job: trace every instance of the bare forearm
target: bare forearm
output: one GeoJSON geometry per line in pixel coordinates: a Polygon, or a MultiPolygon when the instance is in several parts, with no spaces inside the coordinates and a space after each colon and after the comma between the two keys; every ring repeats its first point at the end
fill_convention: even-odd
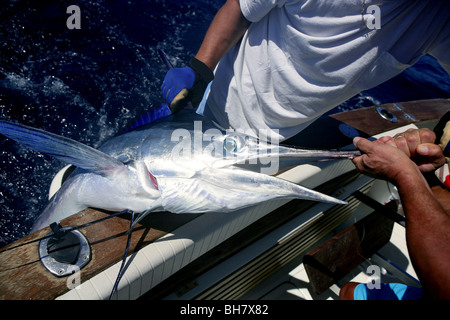
{"type": "Polygon", "coordinates": [[[442,208],[426,184],[421,175],[410,174],[406,174],[399,178],[397,183],[404,208],[406,216],[406,235],[409,252],[413,264],[427,295],[431,298],[440,299],[450,299],[450,275],[448,271],[450,267],[450,218],[442,208]]]}
{"type": "Polygon", "coordinates": [[[242,37],[250,24],[250,22],[243,17],[238,0],[228,0],[218,12],[212,22],[207,32],[200,48],[195,57],[207,65],[212,70],[214,70],[220,60],[242,37]]]}
{"type": "Polygon", "coordinates": [[[434,196],[419,168],[403,151],[385,141],[370,142],[366,139],[356,137],[354,141],[355,146],[362,151],[362,155],[353,159],[356,168],[362,172],[393,182],[397,186],[406,216],[406,235],[409,253],[415,269],[426,293],[430,297],[436,299],[450,299],[450,275],[448,271],[450,267],[450,217],[442,208],[434,196]]]}

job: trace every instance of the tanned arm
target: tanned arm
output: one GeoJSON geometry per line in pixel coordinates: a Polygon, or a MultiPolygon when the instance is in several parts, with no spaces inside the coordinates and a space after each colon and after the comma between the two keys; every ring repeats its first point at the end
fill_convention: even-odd
{"type": "Polygon", "coordinates": [[[239,0],[228,0],[218,12],[210,25],[200,48],[195,57],[196,58],[204,63],[213,71],[222,57],[240,40],[250,25],[249,21],[245,19],[240,8],[239,0]]]}
{"type": "Polygon", "coordinates": [[[425,290],[426,295],[433,299],[450,299],[450,277],[449,273],[450,263],[450,218],[436,200],[427,185],[423,184],[423,177],[413,173],[409,174],[405,171],[404,173],[400,174],[396,180],[399,192],[406,214],[406,236],[408,248],[413,265],[425,290]]]}
{"type": "Polygon", "coordinates": [[[443,209],[433,195],[418,167],[404,152],[397,148],[386,144],[373,142],[360,138],[355,138],[354,144],[365,154],[352,160],[360,171],[373,176],[391,181],[397,186],[404,208],[406,219],[406,238],[410,257],[423,287],[426,297],[433,299],[450,299],[450,217],[443,209]]]}

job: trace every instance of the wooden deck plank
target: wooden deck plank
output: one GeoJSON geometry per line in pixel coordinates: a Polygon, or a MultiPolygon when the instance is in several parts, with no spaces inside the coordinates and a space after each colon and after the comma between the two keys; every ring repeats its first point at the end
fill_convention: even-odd
{"type": "Polygon", "coordinates": [[[398,122],[390,122],[382,118],[376,111],[377,106],[349,111],[344,113],[333,114],[329,117],[350,125],[362,133],[370,136],[413,123],[431,120],[440,119],[446,112],[450,111],[450,99],[432,99],[430,100],[422,100],[406,102],[384,104],[379,106],[387,109],[397,118],[398,122]],[[411,114],[414,118],[409,117],[411,114]]]}
{"type": "MultiPolygon", "coordinates": [[[[53,299],[68,291],[67,281],[68,277],[58,277],[47,271],[41,262],[38,253],[39,239],[47,234],[52,230],[48,227],[0,249],[0,300],[12,299],[16,300],[33,299],[53,299]]],[[[90,243],[92,254],[91,260],[87,266],[80,271],[81,282],[94,276],[122,259],[125,250],[127,239],[127,234],[130,224],[130,217],[118,216],[80,229],[90,243]]],[[[165,212],[150,215],[133,229],[129,254],[165,235],[179,226],[199,215],[177,215],[165,212]]],[[[102,210],[87,209],[62,221],[60,226],[78,226],[107,217],[111,214],[102,210]]]]}
{"type": "Polygon", "coordinates": [[[320,117],[299,134],[283,142],[283,144],[300,146],[306,148],[311,148],[316,149],[323,148],[328,149],[344,147],[352,143],[352,137],[346,136],[342,131],[342,125],[347,125],[357,130],[358,135],[365,138],[379,134],[386,131],[410,124],[432,120],[438,120],[446,113],[450,111],[450,99],[432,99],[430,100],[425,100],[406,102],[385,104],[378,106],[385,108],[397,117],[398,121],[394,123],[383,119],[376,111],[377,106],[374,106],[320,117]],[[413,118],[404,115],[413,115],[413,118]]]}

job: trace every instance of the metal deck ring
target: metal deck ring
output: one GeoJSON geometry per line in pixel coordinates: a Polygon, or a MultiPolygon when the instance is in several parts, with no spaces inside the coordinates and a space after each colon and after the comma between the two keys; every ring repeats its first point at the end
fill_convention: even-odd
{"type": "Polygon", "coordinates": [[[390,111],[387,109],[383,107],[376,107],[376,110],[379,115],[384,119],[390,122],[394,123],[398,122],[398,120],[396,116],[390,111]]]}
{"type": "MultiPolygon", "coordinates": [[[[56,276],[61,277],[70,275],[79,271],[91,260],[91,251],[89,243],[85,236],[81,232],[77,230],[73,230],[69,232],[73,234],[78,238],[79,242],[80,250],[76,262],[73,264],[62,263],[51,257],[48,251],[48,243],[50,240],[53,232],[49,233],[44,239],[40,241],[39,246],[39,254],[41,261],[46,269],[56,276]]],[[[66,231],[71,228],[60,228],[61,231],[66,231]]]]}

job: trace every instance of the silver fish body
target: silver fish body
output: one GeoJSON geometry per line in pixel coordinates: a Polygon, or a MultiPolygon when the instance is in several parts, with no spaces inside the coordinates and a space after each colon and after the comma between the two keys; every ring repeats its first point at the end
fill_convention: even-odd
{"type": "Polygon", "coordinates": [[[33,232],[88,207],[117,211],[127,209],[140,213],[139,220],[151,211],[166,211],[180,213],[229,212],[273,199],[296,198],[341,204],[345,202],[273,176],[263,170],[268,167],[276,172],[279,159],[287,158],[303,160],[312,158],[323,159],[350,158],[358,152],[305,150],[282,146],[277,143],[266,143],[247,133],[221,131],[209,121],[190,110],[183,110],[175,115],[112,138],[97,150],[72,140],[26,126],[0,121],[0,132],[34,150],[46,153],[78,167],[52,198],[33,226],[33,232]],[[247,170],[257,166],[259,170],[247,170]]]}

